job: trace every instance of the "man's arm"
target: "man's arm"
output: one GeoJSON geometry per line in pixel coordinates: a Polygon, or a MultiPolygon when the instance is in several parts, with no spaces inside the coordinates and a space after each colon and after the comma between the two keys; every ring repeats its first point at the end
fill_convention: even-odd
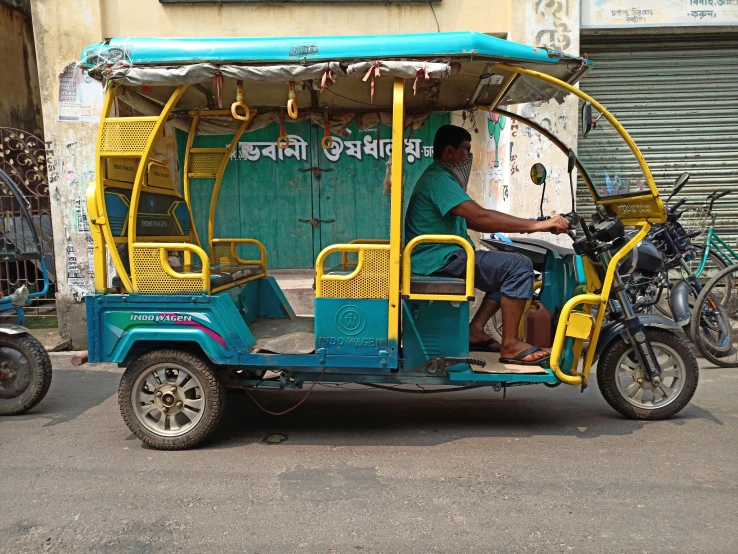
{"type": "Polygon", "coordinates": [[[476,231],[490,233],[498,232],[519,233],[550,232],[548,231],[566,232],[570,223],[564,218],[558,215],[544,221],[521,218],[493,210],[485,209],[471,199],[459,204],[450,210],[453,214],[464,218],[467,222],[467,226],[476,231]]]}

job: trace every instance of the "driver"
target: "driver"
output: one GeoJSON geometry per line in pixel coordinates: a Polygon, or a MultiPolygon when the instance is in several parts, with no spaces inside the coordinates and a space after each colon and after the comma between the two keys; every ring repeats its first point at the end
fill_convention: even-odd
{"type": "MultiPolygon", "coordinates": [[[[466,191],[472,163],[471,136],[464,128],[445,124],[437,130],[434,140],[434,161],[420,177],[411,196],[406,215],[405,237],[407,242],[423,234],[441,234],[454,235],[464,238],[474,245],[467,233],[467,228],[486,233],[503,232],[513,233],[554,232],[565,232],[570,224],[564,217],[557,215],[546,221],[526,219],[483,208],[469,197],[466,191]]],[[[518,338],[518,329],[526,301],[532,297],[534,280],[532,262],[522,254],[475,250],[475,287],[487,293],[470,324],[470,350],[500,352],[502,362],[526,365],[537,365],[550,357],[550,350],[529,345],[518,338]],[[483,329],[493,314],[502,308],[502,344],[497,344],[483,329]]],[[[466,251],[453,244],[421,243],[412,251],[412,269],[416,274],[464,278],[466,270],[466,251]]]]}

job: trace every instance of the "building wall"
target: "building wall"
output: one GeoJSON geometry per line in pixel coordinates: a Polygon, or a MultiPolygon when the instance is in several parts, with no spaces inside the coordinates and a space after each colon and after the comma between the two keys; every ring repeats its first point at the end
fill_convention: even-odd
{"type": "Polygon", "coordinates": [[[2,78],[0,78],[0,126],[20,129],[43,139],[42,116],[33,33],[29,0],[0,0],[0,29],[2,29],[2,40],[0,40],[0,60],[2,60],[2,78]]]}

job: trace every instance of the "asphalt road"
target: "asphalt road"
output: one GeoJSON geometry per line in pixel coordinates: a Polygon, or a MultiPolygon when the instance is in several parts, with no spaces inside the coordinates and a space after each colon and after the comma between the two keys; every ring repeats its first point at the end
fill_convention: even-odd
{"type": "MultiPolygon", "coordinates": [[[[738,552],[738,370],[703,367],[700,384],[691,405],[672,421],[648,423],[625,420],[609,408],[594,385],[583,394],[573,388],[526,387],[508,391],[507,398],[486,389],[440,395],[406,395],[374,390],[338,390],[318,386],[304,406],[282,418],[263,415],[244,394],[230,394],[228,411],[213,440],[195,451],[159,452],[145,447],[127,430],[118,412],[116,393],[120,372],[91,366],[75,369],[57,368],[48,398],[27,415],[0,419],[0,552],[242,552],[246,553],[327,552],[584,552],[589,553],[738,552]],[[283,433],[288,440],[271,446],[263,441],[271,433],[283,433]]],[[[283,392],[269,407],[288,407],[305,393],[283,392]]]]}

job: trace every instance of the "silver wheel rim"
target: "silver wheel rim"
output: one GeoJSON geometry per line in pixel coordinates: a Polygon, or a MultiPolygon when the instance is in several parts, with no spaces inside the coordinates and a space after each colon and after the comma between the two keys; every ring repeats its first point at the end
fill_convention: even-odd
{"type": "Polygon", "coordinates": [[[170,362],[152,365],[136,379],[131,394],[131,403],[137,419],[148,431],[158,436],[175,437],[183,435],[193,429],[202,419],[206,405],[206,401],[201,383],[194,374],[180,364],[170,362]]]}
{"type": "Polygon", "coordinates": [[[642,409],[651,410],[667,406],[678,398],[686,383],[686,367],[683,359],[674,349],[667,345],[654,342],[652,346],[662,373],[662,382],[658,385],[653,385],[644,378],[644,373],[632,347],[623,354],[617,362],[615,376],[616,386],[620,394],[632,405],[642,409]]]}

